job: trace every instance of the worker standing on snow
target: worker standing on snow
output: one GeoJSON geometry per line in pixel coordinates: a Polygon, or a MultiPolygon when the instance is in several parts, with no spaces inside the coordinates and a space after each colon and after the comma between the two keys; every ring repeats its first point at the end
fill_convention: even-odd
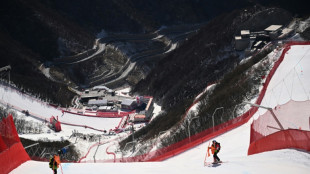
{"type": "Polygon", "coordinates": [[[51,159],[50,157],[49,167],[53,170],[54,174],[57,174],[57,170],[59,167],[60,163],[60,159],[59,155],[57,155],[55,154],[51,159]]]}
{"type": "Polygon", "coordinates": [[[221,148],[220,143],[219,143],[214,140],[213,139],[211,147],[208,147],[208,151],[210,148],[213,155],[214,163],[218,163],[221,162],[218,156],[216,155],[219,153],[220,149],[221,148]]]}

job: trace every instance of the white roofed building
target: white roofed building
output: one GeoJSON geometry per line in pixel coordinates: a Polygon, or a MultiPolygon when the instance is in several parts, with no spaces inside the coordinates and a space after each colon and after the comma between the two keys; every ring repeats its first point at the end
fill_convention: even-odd
{"type": "Polygon", "coordinates": [[[264,30],[267,32],[272,32],[277,31],[283,26],[281,25],[271,25],[264,30]]]}
{"type": "Polygon", "coordinates": [[[106,90],[106,91],[110,90],[108,87],[104,86],[96,86],[91,89],[96,90],[106,90]]]}
{"type": "Polygon", "coordinates": [[[108,99],[96,100],[93,99],[88,101],[88,106],[107,106],[108,101],[106,100],[108,99]]]}
{"type": "Polygon", "coordinates": [[[241,30],[241,32],[240,33],[242,38],[248,38],[250,35],[250,30],[241,30]]]}
{"type": "Polygon", "coordinates": [[[272,40],[277,39],[277,38],[281,33],[281,31],[282,25],[271,25],[264,30],[269,36],[271,40],[272,38],[272,40]]]}

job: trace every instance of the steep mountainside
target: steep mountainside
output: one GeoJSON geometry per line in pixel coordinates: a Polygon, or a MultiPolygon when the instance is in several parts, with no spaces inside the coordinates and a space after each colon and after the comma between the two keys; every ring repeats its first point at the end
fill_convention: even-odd
{"type": "Polygon", "coordinates": [[[239,10],[233,12],[229,14],[221,15],[210,22],[195,35],[185,43],[178,49],[173,52],[160,62],[158,66],[149,74],[147,78],[141,81],[134,90],[133,92],[148,93],[154,96],[157,100],[161,101],[164,108],[171,108],[187,99],[191,100],[210,83],[216,82],[221,76],[235,66],[242,58],[237,51],[236,53],[232,46],[232,37],[241,29],[252,29],[256,28],[258,31],[272,24],[279,24],[284,25],[291,21],[291,14],[282,9],[274,8],[260,9],[256,7],[240,13],[239,10]],[[267,14],[273,17],[264,18],[267,14]]]}
{"type": "Polygon", "coordinates": [[[69,16],[73,20],[92,31],[98,32],[103,29],[107,31],[118,32],[147,32],[154,31],[164,25],[175,25],[187,23],[187,24],[204,22],[224,12],[228,12],[234,9],[253,4],[245,0],[219,0],[215,1],[201,0],[171,0],[167,1],[163,0],[143,0],[145,1],[137,0],[95,0],[91,1],[83,0],[77,0],[72,3],[72,1],[65,0],[49,0],[44,2],[55,9],[69,16]]]}
{"type": "MultiPolygon", "coordinates": [[[[203,22],[220,13],[237,7],[232,7],[226,3],[222,6],[216,1],[212,2],[183,0],[181,1],[135,1],[137,0],[123,1],[116,0],[110,1],[103,1],[99,0],[91,1],[82,0],[72,1],[30,0],[28,1],[16,0],[2,2],[0,9],[0,55],[1,59],[0,66],[12,65],[11,78],[13,82],[27,91],[45,96],[57,103],[69,103],[69,101],[63,101],[70,98],[71,94],[64,98],[55,97],[63,95],[57,90],[62,89],[64,93],[70,93],[61,84],[53,82],[45,77],[38,69],[41,64],[59,57],[74,55],[80,53],[93,47],[95,37],[96,33],[103,29],[112,32],[144,32],[157,30],[161,25],[173,25],[185,23],[192,23],[203,22]],[[205,9],[211,7],[219,11],[215,13],[205,9]]],[[[76,73],[75,79],[78,79],[80,73],[76,73]]],[[[242,3],[243,6],[248,3],[242,3]]]]}
{"type": "MultiPolygon", "coordinates": [[[[140,130],[135,133],[135,138],[143,141],[147,141],[158,135],[161,132],[173,128],[178,130],[173,134],[162,141],[165,146],[182,140],[188,136],[188,128],[193,135],[212,126],[212,115],[216,108],[222,107],[224,108],[220,115],[213,121],[217,124],[222,123],[234,117],[235,107],[245,99],[250,100],[258,94],[258,86],[261,82],[262,76],[265,76],[269,66],[260,65],[252,75],[245,73],[254,65],[263,59],[273,49],[266,49],[253,57],[245,63],[239,64],[244,57],[243,52],[234,51],[232,42],[234,34],[240,32],[240,29],[263,29],[272,24],[287,25],[292,19],[290,13],[285,10],[277,8],[273,8],[255,7],[244,10],[237,10],[231,13],[222,15],[211,21],[194,36],[160,62],[158,66],[143,80],[137,85],[133,92],[153,95],[162,105],[165,110],[162,114],[158,116],[146,127],[140,130]],[[213,83],[218,83],[213,92],[204,95],[200,98],[201,102],[197,109],[198,113],[196,118],[191,127],[188,122],[195,117],[189,114],[186,118],[184,115],[187,109],[192,103],[197,95],[203,91],[207,85],[213,83]],[[265,18],[266,14],[273,17],[265,18]]],[[[121,143],[122,146],[132,139],[130,137],[121,143]]]]}
{"type": "MultiPolygon", "coordinates": [[[[38,69],[39,63],[35,58],[39,58],[39,55],[32,52],[21,44],[2,32],[0,32],[0,55],[1,59],[0,63],[0,67],[10,64],[12,68],[10,77],[13,82],[24,92],[32,93],[33,94],[44,100],[47,99],[53,103],[55,102],[63,105],[70,104],[73,94],[72,92],[68,91],[66,86],[62,84],[55,83],[47,79],[38,69]],[[6,47],[8,49],[2,49],[6,47]]],[[[8,76],[1,76],[2,79],[8,79],[8,76]]]]}
{"type": "Polygon", "coordinates": [[[71,54],[80,52],[93,46],[94,36],[86,32],[77,25],[67,20],[48,8],[42,5],[39,1],[33,0],[27,1],[13,0],[11,1],[6,1],[1,3],[0,12],[1,13],[0,18],[0,55],[1,59],[0,63],[0,67],[11,65],[12,69],[11,74],[11,80],[26,91],[34,93],[39,95],[43,98],[47,98],[53,102],[62,103],[69,103],[72,94],[68,91],[64,85],[55,83],[47,79],[38,69],[41,63],[59,56],[62,54],[71,54]],[[63,52],[59,51],[61,50],[66,50],[63,52]]]}
{"type": "Polygon", "coordinates": [[[94,41],[94,36],[86,32],[77,25],[59,14],[48,7],[44,6],[39,0],[22,1],[18,0],[13,0],[2,3],[1,8],[0,26],[3,32],[30,49],[33,52],[40,54],[41,60],[49,60],[61,55],[60,50],[60,46],[65,47],[67,54],[75,54],[91,47],[94,41]]]}
{"type": "MultiPolygon", "coordinates": [[[[9,64],[12,66],[11,76],[14,83],[25,87],[24,88],[34,92],[41,88],[40,91],[49,91],[43,85],[35,87],[34,81],[44,81],[55,85],[55,88],[60,88],[58,83],[50,81],[37,70],[41,64],[59,57],[76,55],[92,48],[95,42],[96,34],[103,29],[108,32],[139,33],[143,32],[146,33],[157,30],[163,26],[168,26],[186,24],[205,23],[217,16],[226,12],[252,5],[258,2],[262,2],[265,6],[273,5],[284,7],[296,14],[307,14],[307,7],[297,4],[302,4],[305,0],[297,0],[293,3],[288,0],[283,1],[277,0],[268,1],[262,0],[189,0],[172,0],[166,1],[160,0],[156,1],[150,0],[141,1],[137,0],[78,0],[74,1],[64,0],[30,0],[26,1],[18,0],[9,0],[1,3],[0,10],[0,55],[1,59],[0,64],[0,68],[9,64]]],[[[213,45],[210,43],[220,39],[223,43],[229,40],[226,34],[219,33],[204,40],[198,37],[191,39],[183,46],[179,49],[185,49],[190,48],[186,55],[180,55],[180,57],[194,57],[209,54],[223,45],[213,45]],[[197,55],[191,54],[202,46],[201,41],[206,44],[204,51],[198,51],[197,55]]],[[[197,64],[202,58],[188,59],[180,58],[180,62],[176,62],[175,66],[185,60],[189,66],[173,72],[168,72],[169,76],[174,77],[174,72],[178,72],[181,74],[186,74],[190,73],[190,68],[195,69],[197,64]]],[[[225,27],[224,24],[214,24],[213,28],[209,27],[205,28],[206,32],[218,30],[225,27]]],[[[172,67],[166,63],[174,63],[170,55],[167,60],[160,65],[164,64],[170,68],[172,67]]],[[[80,73],[73,73],[75,77],[71,79],[79,79],[80,73]]],[[[198,83],[199,89],[207,83],[198,83]]],[[[160,92],[155,96],[162,96],[164,93],[160,92]]],[[[173,96],[169,91],[165,96],[173,96]]],[[[190,80],[187,83],[197,83],[190,80]]],[[[177,57],[179,53],[172,53],[177,57]]],[[[59,72],[65,72],[60,68],[59,72]]],[[[210,75],[211,72],[204,72],[210,75]]],[[[229,28],[226,32],[231,32],[229,28]]],[[[168,75],[164,72],[163,76],[168,75]]]]}
{"type": "Polygon", "coordinates": [[[68,16],[74,21],[93,32],[98,32],[103,29],[107,31],[116,32],[148,32],[156,30],[164,25],[168,26],[182,24],[203,23],[223,13],[231,12],[233,10],[255,5],[257,3],[266,6],[275,6],[286,9],[294,14],[307,14],[309,9],[305,6],[299,4],[306,4],[307,0],[298,0],[294,1],[288,0],[167,0],[142,0],[94,0],[90,1],[84,0],[75,0],[74,2],[67,0],[46,0],[42,2],[52,8],[68,16]]]}

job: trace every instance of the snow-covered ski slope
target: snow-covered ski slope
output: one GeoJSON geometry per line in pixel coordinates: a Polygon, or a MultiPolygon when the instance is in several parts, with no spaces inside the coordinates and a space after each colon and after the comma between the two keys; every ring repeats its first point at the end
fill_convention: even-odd
{"type": "MultiPolygon", "coordinates": [[[[154,173],[167,173],[171,174],[190,173],[196,174],[205,173],[229,173],[252,174],[270,173],[275,174],[292,174],[290,173],[307,174],[310,170],[310,153],[292,149],[287,149],[268,152],[247,156],[250,139],[250,129],[251,119],[248,123],[215,138],[222,146],[219,156],[224,163],[216,167],[204,167],[204,161],[207,147],[209,142],[204,143],[172,158],[161,162],[131,163],[63,163],[62,168],[58,168],[58,172],[68,174],[85,173],[89,174],[94,173],[102,173],[109,174],[120,173],[133,173],[137,174],[154,173]]],[[[310,87],[310,45],[302,45],[298,46],[292,46],[286,55],[271,81],[261,105],[272,107],[278,104],[282,104],[292,99],[297,100],[307,100],[309,95],[310,87]],[[282,84],[287,86],[282,88],[287,88],[288,96],[281,92],[278,97],[274,97],[275,93],[282,84]],[[290,79],[289,75],[293,68],[295,72],[295,77],[290,79]],[[303,84],[304,89],[302,90],[298,87],[298,83],[303,84]],[[301,83],[296,81],[298,74],[301,83]],[[284,81],[287,83],[280,83],[284,81]]],[[[28,161],[11,172],[15,174],[34,173],[45,173],[52,172],[48,167],[48,163],[44,162],[28,161]]],[[[258,110],[256,117],[265,112],[265,110],[258,110]]],[[[206,161],[212,161],[212,157],[208,157],[206,161]]]]}
{"type": "Polygon", "coordinates": [[[35,116],[44,120],[45,118],[48,122],[51,116],[58,116],[59,121],[61,122],[78,125],[85,125],[96,129],[103,130],[107,130],[113,129],[118,126],[118,125],[122,118],[106,118],[88,117],[76,115],[68,113],[63,114],[61,110],[55,108],[33,98],[27,95],[24,95],[17,91],[11,88],[6,87],[0,84],[0,103],[6,106],[8,103],[12,107],[16,108],[19,110],[28,110],[30,114],[35,116]]]}

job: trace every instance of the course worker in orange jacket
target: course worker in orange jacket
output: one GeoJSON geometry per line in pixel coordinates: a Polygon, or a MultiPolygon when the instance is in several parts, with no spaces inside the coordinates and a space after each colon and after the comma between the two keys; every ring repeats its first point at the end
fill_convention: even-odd
{"type": "Polygon", "coordinates": [[[59,167],[60,163],[60,159],[59,155],[56,155],[56,154],[50,159],[49,166],[52,170],[53,170],[54,174],[57,174],[57,170],[59,167]]]}
{"type": "Polygon", "coordinates": [[[216,155],[219,153],[220,149],[220,143],[219,143],[214,140],[213,139],[211,147],[208,147],[208,150],[211,149],[211,153],[213,154],[214,163],[221,162],[218,156],[216,155]]]}

